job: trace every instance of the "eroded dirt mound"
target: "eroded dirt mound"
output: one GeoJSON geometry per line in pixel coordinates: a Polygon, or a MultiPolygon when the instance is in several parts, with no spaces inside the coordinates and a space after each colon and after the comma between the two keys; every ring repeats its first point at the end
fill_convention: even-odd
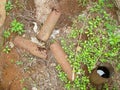
{"type": "Polygon", "coordinates": [[[78,0],[59,0],[59,4],[62,12],[64,13],[62,14],[73,16],[80,13],[81,11],[82,9],[83,11],[83,7],[80,6],[78,2],[78,0]]]}
{"type": "Polygon", "coordinates": [[[21,81],[23,76],[19,68],[18,67],[17,68],[15,64],[18,59],[19,61],[19,56],[14,48],[9,54],[2,53],[0,57],[0,70],[1,76],[0,77],[1,85],[0,83],[1,87],[0,90],[22,90],[23,85],[20,81],[20,79],[21,81]]]}
{"type": "Polygon", "coordinates": [[[63,26],[68,26],[72,25],[72,19],[76,16],[80,14],[84,9],[85,11],[85,7],[81,6],[78,2],[78,0],[58,0],[59,4],[62,14],[62,15],[57,24],[56,28],[65,27],[63,26]]]}

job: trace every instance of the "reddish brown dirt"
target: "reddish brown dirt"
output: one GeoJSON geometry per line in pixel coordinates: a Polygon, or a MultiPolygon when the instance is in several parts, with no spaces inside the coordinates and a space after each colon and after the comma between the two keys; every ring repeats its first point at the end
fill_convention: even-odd
{"type": "Polygon", "coordinates": [[[85,7],[79,5],[81,4],[78,4],[78,0],[58,0],[59,2],[60,8],[62,12],[62,14],[58,22],[56,27],[58,27],[56,28],[62,27],[67,25],[68,26],[72,25],[72,18],[76,17],[75,16],[80,14],[80,12],[81,12],[86,9],[85,8],[85,7]]]}
{"type": "MultiPolygon", "coordinates": [[[[7,54],[1,51],[0,52],[0,90],[22,90],[25,85],[24,83],[21,83],[21,80],[26,77],[27,77],[27,75],[22,73],[20,68],[17,66],[16,65],[16,61],[20,60],[19,59],[19,55],[15,49],[12,49],[10,53],[7,54]]],[[[4,25],[1,29],[2,34],[3,32],[3,31],[8,29],[10,28],[10,24],[12,21],[12,20],[16,19],[25,25],[25,29],[28,25],[28,23],[32,23],[27,21],[29,20],[32,21],[33,19],[32,15],[34,11],[35,7],[34,6],[34,1],[32,0],[18,0],[18,2],[15,1],[17,0],[12,0],[12,3],[15,8],[13,8],[10,12],[9,10],[9,14],[6,15],[6,21],[5,19],[4,25]]],[[[3,41],[2,42],[0,38],[0,44],[4,43],[3,47],[0,47],[0,50],[2,50],[8,41],[13,41],[15,35],[16,37],[16,34],[15,34],[11,34],[10,38],[6,39],[3,41]]],[[[2,36],[1,33],[0,35],[2,36]]]]}
{"type": "Polygon", "coordinates": [[[20,81],[20,79],[21,81],[23,76],[20,70],[15,64],[16,61],[19,60],[19,56],[14,48],[9,54],[2,53],[0,57],[0,68],[1,76],[0,80],[1,82],[0,86],[1,86],[0,90],[22,90],[23,85],[20,81]]]}
{"type": "MultiPolygon", "coordinates": [[[[31,90],[31,87],[35,87],[32,84],[36,83],[36,88],[37,86],[38,90],[64,90],[63,83],[59,80],[57,76],[57,72],[55,69],[56,64],[54,59],[50,52],[47,53],[49,53],[49,57],[47,61],[44,61],[39,58],[34,57],[29,54],[27,54],[31,56],[21,56],[25,53],[19,53],[19,56],[15,49],[14,49],[8,54],[6,54],[2,52],[0,56],[0,90],[23,90],[21,89],[25,86],[29,88],[28,90],[31,90]],[[29,77],[33,79],[30,81],[28,81],[27,85],[21,83],[20,80],[28,76],[25,73],[25,75],[23,74],[24,68],[28,68],[29,76],[29,77]],[[24,64],[20,69],[17,65],[16,67],[15,61],[19,60],[23,61],[24,64]],[[29,62],[28,60],[30,59],[33,58],[34,60],[29,62]],[[13,60],[13,61],[11,60],[12,58],[13,60]],[[20,59],[19,57],[20,55],[20,59]],[[22,73],[21,71],[22,69],[22,73]]],[[[8,14],[3,27],[4,28],[3,30],[10,28],[10,24],[13,19],[17,19],[19,21],[24,24],[26,32],[25,31],[26,38],[30,38],[32,35],[34,31],[33,30],[33,24],[34,20],[36,23],[37,21],[34,17],[35,8],[34,1],[35,0],[11,0],[15,7],[8,14]],[[19,1],[16,3],[14,2],[19,1]]],[[[80,6],[77,2],[77,0],[57,0],[59,1],[62,12],[62,16],[60,17],[59,21],[56,26],[56,28],[63,28],[64,26],[68,26],[72,25],[72,18],[73,18],[79,14],[84,10],[85,10],[85,7],[80,6]]],[[[6,39],[4,45],[8,41],[13,41],[15,34],[12,34],[10,38],[7,40],[6,39]]],[[[86,40],[88,38],[84,34],[82,38],[86,40]]],[[[41,23],[38,23],[38,27],[40,27],[41,23]]],[[[109,10],[109,11],[114,13],[114,9],[113,11],[109,10]]],[[[83,69],[85,68],[86,72],[87,71],[85,66],[83,69]]],[[[119,80],[119,76],[118,79],[115,81],[119,80]]],[[[98,0],[94,0],[92,1],[96,1],[98,0]]],[[[49,46],[50,45],[46,46],[49,47],[49,46]]],[[[21,51],[25,52],[22,50],[21,50],[21,51]]]]}
{"type": "Polygon", "coordinates": [[[77,14],[75,13],[79,13],[83,8],[82,9],[80,5],[79,5],[77,0],[60,0],[60,2],[59,2],[62,13],[66,15],[71,15],[72,16],[77,14]]]}

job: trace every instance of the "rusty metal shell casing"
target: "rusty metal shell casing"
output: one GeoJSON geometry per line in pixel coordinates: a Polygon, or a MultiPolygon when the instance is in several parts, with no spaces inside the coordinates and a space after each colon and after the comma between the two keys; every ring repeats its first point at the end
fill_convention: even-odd
{"type": "Polygon", "coordinates": [[[43,25],[40,31],[37,36],[38,39],[45,42],[46,41],[48,40],[52,32],[53,31],[56,24],[61,14],[61,12],[59,10],[55,9],[53,9],[47,18],[47,19],[43,25]]]}
{"type": "Polygon", "coordinates": [[[103,84],[109,80],[113,74],[114,72],[114,70],[111,64],[107,63],[106,63],[102,65],[97,67],[94,69],[93,70],[90,75],[90,79],[91,83],[96,84],[94,85],[99,85],[103,84]],[[109,75],[106,77],[100,76],[97,72],[97,70],[100,68],[104,68],[102,67],[107,68],[105,69],[109,71],[109,75]]]}
{"type": "Polygon", "coordinates": [[[47,57],[46,50],[41,48],[41,47],[29,40],[22,38],[24,37],[17,36],[14,40],[14,44],[18,47],[24,49],[34,55],[43,59],[46,59],[47,57]]]}
{"type": "Polygon", "coordinates": [[[75,75],[70,64],[67,59],[67,55],[62,48],[59,43],[55,42],[56,43],[51,44],[50,48],[57,62],[62,68],[65,73],[66,73],[69,80],[72,81],[75,79],[75,75]]]}

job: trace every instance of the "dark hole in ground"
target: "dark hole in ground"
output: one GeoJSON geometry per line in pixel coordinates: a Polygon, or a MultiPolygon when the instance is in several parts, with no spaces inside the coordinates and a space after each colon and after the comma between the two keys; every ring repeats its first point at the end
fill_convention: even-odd
{"type": "Polygon", "coordinates": [[[97,73],[102,77],[105,78],[109,78],[110,76],[110,72],[107,68],[103,66],[99,66],[97,69],[97,73]]]}

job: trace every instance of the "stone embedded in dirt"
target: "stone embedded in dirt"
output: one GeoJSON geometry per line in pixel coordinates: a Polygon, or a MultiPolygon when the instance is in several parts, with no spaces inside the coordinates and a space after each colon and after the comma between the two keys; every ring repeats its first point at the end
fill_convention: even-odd
{"type": "Polygon", "coordinates": [[[44,23],[45,20],[45,21],[49,13],[51,12],[51,7],[54,6],[55,3],[56,3],[55,0],[34,0],[35,3],[35,7],[36,7],[36,19],[42,23],[44,23]],[[51,6],[51,5],[53,5],[51,6]]]}
{"type": "Polygon", "coordinates": [[[50,37],[54,39],[56,38],[56,37],[60,32],[59,28],[58,30],[54,30],[50,37]]]}
{"type": "Polygon", "coordinates": [[[75,77],[75,73],[73,71],[71,66],[70,65],[70,64],[67,59],[67,55],[63,50],[61,46],[60,47],[59,43],[55,42],[56,43],[51,44],[50,48],[56,60],[61,66],[63,70],[67,75],[67,76],[70,81],[74,81],[75,77]]]}
{"type": "Polygon", "coordinates": [[[3,25],[6,17],[6,13],[5,6],[6,0],[0,0],[0,27],[3,25]]]}
{"type": "Polygon", "coordinates": [[[33,30],[34,32],[38,34],[38,27],[36,22],[33,22],[34,25],[33,30]]]}
{"type": "Polygon", "coordinates": [[[47,41],[49,38],[54,29],[55,26],[61,14],[60,10],[54,9],[53,10],[49,15],[47,18],[47,19],[41,29],[37,36],[38,39],[42,41],[47,41]]]}
{"type": "Polygon", "coordinates": [[[32,90],[39,90],[35,87],[32,87],[32,90]]]}
{"type": "Polygon", "coordinates": [[[24,39],[23,37],[18,36],[14,39],[14,43],[17,47],[22,48],[28,51],[32,54],[43,59],[46,59],[47,57],[46,49],[42,48],[36,44],[32,42],[29,40],[24,39]]]}
{"type": "Polygon", "coordinates": [[[13,42],[9,42],[9,45],[12,49],[14,46],[13,42]]]}
{"type": "Polygon", "coordinates": [[[35,43],[40,46],[44,48],[45,48],[45,43],[38,40],[37,37],[31,37],[31,41],[34,43],[35,43]]]}

